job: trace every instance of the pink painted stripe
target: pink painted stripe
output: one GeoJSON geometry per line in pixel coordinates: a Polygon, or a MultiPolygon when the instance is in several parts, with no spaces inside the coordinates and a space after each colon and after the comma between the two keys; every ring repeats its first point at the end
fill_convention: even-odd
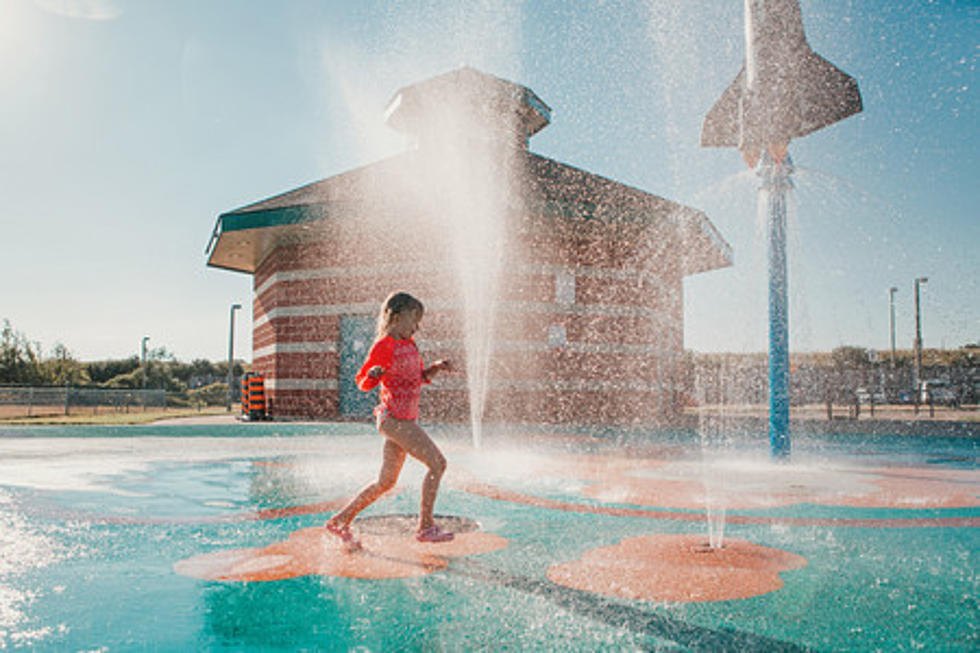
{"type": "MultiPolygon", "coordinates": [[[[459,489],[483,497],[549,509],[570,512],[600,514],[624,517],[695,522],[706,521],[706,513],[661,511],[643,509],[586,505],[560,501],[514,492],[483,483],[467,483],[458,485],[459,489]]],[[[877,528],[972,527],[980,527],[980,517],[851,519],[845,518],[801,518],[730,515],[725,518],[726,523],[757,525],[816,526],[877,528]]]]}

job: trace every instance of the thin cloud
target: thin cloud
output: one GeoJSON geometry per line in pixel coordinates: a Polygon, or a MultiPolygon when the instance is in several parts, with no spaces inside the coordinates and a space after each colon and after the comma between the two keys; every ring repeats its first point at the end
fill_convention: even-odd
{"type": "Polygon", "coordinates": [[[123,12],[122,8],[113,0],[34,0],[35,4],[40,8],[45,11],[62,16],[87,20],[102,21],[117,19],[123,12]]]}

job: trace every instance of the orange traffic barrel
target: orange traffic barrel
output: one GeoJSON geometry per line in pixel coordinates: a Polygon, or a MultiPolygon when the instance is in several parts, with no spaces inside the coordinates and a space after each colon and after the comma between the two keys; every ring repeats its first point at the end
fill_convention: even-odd
{"type": "Polygon", "coordinates": [[[240,394],[240,404],[242,413],[247,416],[249,411],[248,399],[249,383],[249,379],[250,373],[243,376],[241,383],[240,394]]]}
{"type": "Polygon", "coordinates": [[[260,375],[251,375],[248,378],[247,400],[248,414],[250,418],[261,418],[265,417],[266,411],[266,405],[264,389],[264,378],[260,375]]]}

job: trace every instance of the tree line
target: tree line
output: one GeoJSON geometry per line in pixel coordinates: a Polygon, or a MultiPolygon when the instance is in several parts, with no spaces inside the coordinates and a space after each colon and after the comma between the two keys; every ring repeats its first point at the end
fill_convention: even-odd
{"type": "MultiPolygon", "coordinates": [[[[797,404],[826,402],[849,403],[862,394],[874,395],[879,402],[913,402],[917,394],[915,387],[915,352],[908,350],[897,350],[892,358],[891,352],[852,346],[840,346],[829,352],[804,352],[790,353],[791,401],[797,404]]],[[[686,352],[681,371],[681,384],[690,401],[696,403],[764,403],[768,396],[768,359],[765,353],[704,353],[686,352]]],[[[948,383],[956,392],[960,403],[976,403],[980,395],[980,347],[972,343],[956,349],[922,349],[919,380],[934,379],[948,383]]]]}
{"type": "MultiPolygon", "coordinates": [[[[83,362],[76,359],[67,347],[60,343],[56,344],[48,355],[44,355],[40,343],[31,340],[4,319],[0,335],[0,384],[45,385],[66,385],[129,389],[164,389],[179,404],[182,399],[203,398],[208,403],[220,403],[225,398],[228,363],[196,359],[189,363],[181,362],[163,347],[148,350],[144,366],[137,355],[122,359],[83,362]]],[[[244,363],[235,360],[232,369],[233,375],[238,378],[246,371],[244,363]]]]}

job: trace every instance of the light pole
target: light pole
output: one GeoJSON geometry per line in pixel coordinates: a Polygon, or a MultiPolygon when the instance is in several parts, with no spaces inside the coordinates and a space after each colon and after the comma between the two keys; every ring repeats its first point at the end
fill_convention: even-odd
{"type": "Polygon", "coordinates": [[[228,359],[227,382],[227,394],[226,411],[229,412],[231,411],[233,388],[233,364],[234,342],[234,321],[235,311],[241,309],[241,305],[236,303],[230,306],[229,340],[228,359]]]}
{"type": "Polygon", "coordinates": [[[889,290],[890,312],[890,333],[891,355],[891,366],[893,370],[895,366],[896,349],[895,326],[895,309],[894,298],[895,294],[898,290],[898,288],[893,286],[889,290]]]}
{"type": "Polygon", "coordinates": [[[925,277],[915,278],[914,285],[915,327],[916,328],[914,345],[915,351],[915,368],[914,372],[916,404],[918,404],[921,378],[921,358],[922,348],[921,325],[920,300],[920,284],[925,283],[929,280],[925,277]]]}
{"type": "Polygon", "coordinates": [[[147,349],[147,343],[150,339],[149,336],[143,336],[141,343],[141,389],[145,390],[146,386],[146,371],[147,349]]]}

